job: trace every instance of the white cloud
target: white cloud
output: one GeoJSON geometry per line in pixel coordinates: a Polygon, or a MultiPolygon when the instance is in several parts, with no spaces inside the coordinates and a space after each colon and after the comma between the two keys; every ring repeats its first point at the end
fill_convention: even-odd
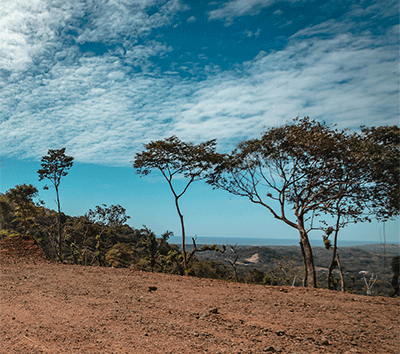
{"type": "Polygon", "coordinates": [[[23,105],[2,127],[1,139],[12,154],[23,151],[28,155],[38,157],[51,147],[66,145],[79,161],[116,164],[128,164],[143,142],[176,134],[183,140],[200,141],[217,138],[224,147],[232,148],[232,142],[237,142],[244,138],[256,136],[268,126],[279,124],[291,118],[308,115],[347,126],[356,126],[367,123],[365,117],[371,117],[370,121],[395,124],[398,111],[396,96],[396,53],[391,52],[390,48],[368,48],[368,41],[342,36],[328,41],[312,40],[307,43],[294,43],[283,51],[270,54],[263,53],[237,70],[212,76],[202,82],[183,82],[177,77],[150,77],[140,74],[130,77],[124,74],[122,63],[110,68],[106,58],[89,58],[74,67],[55,66],[53,76],[59,78],[50,81],[47,85],[35,88],[29,93],[24,93],[23,105]],[[46,108],[38,111],[34,107],[38,105],[46,108]]]}
{"type": "Polygon", "coordinates": [[[212,20],[222,19],[226,21],[226,24],[231,24],[234,18],[246,15],[255,15],[259,13],[262,8],[269,7],[277,1],[275,0],[234,0],[226,3],[221,7],[215,10],[209,11],[209,19],[212,20]]]}
{"type": "MultiPolygon", "coordinates": [[[[59,43],[55,29],[62,29],[66,18],[71,18],[67,31],[80,30],[74,21],[83,10],[79,1],[71,2],[69,8],[48,8],[49,13],[70,15],[54,17],[41,10],[45,19],[36,26],[41,37],[21,31],[8,12],[6,28],[19,38],[15,46],[26,55],[4,58],[11,73],[0,73],[1,103],[0,126],[1,155],[14,155],[37,158],[41,156],[50,148],[65,146],[77,161],[116,165],[128,165],[144,142],[177,134],[182,140],[201,141],[217,138],[221,149],[232,149],[235,143],[247,138],[256,137],[267,127],[279,124],[297,116],[309,116],[347,127],[357,127],[361,125],[398,124],[399,111],[398,100],[398,37],[399,26],[393,26],[379,36],[366,32],[357,36],[348,31],[343,31],[337,22],[331,21],[305,29],[293,37],[287,47],[279,51],[268,53],[262,52],[254,59],[225,71],[214,66],[196,67],[196,63],[190,63],[205,79],[183,79],[173,70],[164,72],[149,58],[163,55],[173,50],[169,45],[144,36],[140,45],[130,41],[122,54],[115,48],[99,56],[82,56],[76,46],[59,43]],[[318,34],[329,34],[328,39],[319,39],[318,34]]],[[[92,23],[88,32],[82,31],[76,35],[90,41],[106,39],[111,42],[122,33],[100,25],[98,33],[92,23]]],[[[133,22],[150,30],[153,22],[144,13],[134,19],[121,13],[120,26],[133,35],[138,32],[128,28],[133,22]]],[[[178,2],[167,2],[159,15],[167,25],[179,7],[178,2]]],[[[29,16],[28,12],[38,12],[40,2],[26,2],[24,18],[29,16]]],[[[98,3],[115,11],[114,6],[123,6],[124,12],[130,1],[98,3]]],[[[100,23],[100,16],[110,16],[108,12],[91,16],[100,23]]],[[[140,6],[144,7],[154,3],[141,1],[140,6]]],[[[346,21],[346,28],[351,28],[351,21],[346,21]]]]}

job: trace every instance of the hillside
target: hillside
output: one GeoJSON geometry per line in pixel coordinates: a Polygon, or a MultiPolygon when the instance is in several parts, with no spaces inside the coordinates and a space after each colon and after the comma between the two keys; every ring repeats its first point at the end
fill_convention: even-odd
{"type": "Polygon", "coordinates": [[[20,238],[0,240],[0,320],[2,334],[0,338],[0,353],[160,353],[261,353],[265,352],[292,353],[397,353],[399,342],[399,299],[345,294],[326,290],[289,287],[277,287],[232,283],[214,280],[113,268],[91,267],[53,263],[45,260],[37,246],[28,237],[20,238]],[[25,258],[24,251],[31,255],[25,258]]]}
{"type": "MultiPolygon", "coordinates": [[[[393,291],[391,283],[393,272],[391,268],[391,259],[400,254],[400,246],[396,244],[388,244],[384,246],[380,244],[373,244],[350,247],[342,247],[338,249],[344,274],[347,290],[359,294],[366,294],[365,283],[359,271],[368,271],[367,279],[373,274],[378,278],[372,290],[372,295],[380,295],[389,296],[393,291]]],[[[251,269],[257,269],[275,277],[287,278],[289,286],[294,282],[296,286],[301,286],[304,268],[299,246],[236,246],[235,250],[238,257],[237,264],[238,273],[243,280],[251,269]]],[[[313,247],[313,253],[319,287],[327,288],[327,275],[333,252],[322,247],[313,247]]],[[[219,261],[229,266],[228,260],[234,258],[229,248],[224,254],[213,252],[198,253],[198,258],[210,261],[219,261]]],[[[339,279],[338,268],[334,272],[334,278],[339,279]]]]}

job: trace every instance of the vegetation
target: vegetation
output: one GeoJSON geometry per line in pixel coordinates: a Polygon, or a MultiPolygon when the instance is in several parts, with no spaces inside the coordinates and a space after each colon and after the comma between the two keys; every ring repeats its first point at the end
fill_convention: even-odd
{"type": "Polygon", "coordinates": [[[0,195],[0,238],[21,234],[32,235],[50,259],[64,260],[76,264],[134,268],[144,270],[270,285],[299,285],[337,289],[339,282],[342,291],[399,295],[399,265],[398,248],[389,254],[393,257],[390,270],[385,268],[386,250],[382,253],[361,248],[341,249],[340,256],[337,247],[338,232],[349,223],[377,220],[385,221],[400,215],[400,130],[397,126],[362,128],[359,134],[335,129],[304,117],[284,126],[267,130],[260,139],[245,141],[229,154],[215,153],[215,139],[197,145],[183,142],[174,136],[144,145],[145,151],[136,154],[134,166],[138,174],[145,176],[155,169],[162,174],[174,196],[176,209],[181,222],[182,242],[180,246],[169,244],[170,230],[158,237],[148,228],[135,229],[127,224],[129,217],[122,206],[104,204],[91,209],[83,216],[71,217],[61,211],[59,188],[61,180],[72,166],[74,158],[65,154],[65,148],[48,151],[38,171],[40,181],[47,178],[56,190],[57,212],[45,207],[35,186],[26,184],[18,185],[0,195]],[[196,245],[196,238],[192,239],[192,247],[187,248],[185,226],[179,202],[192,183],[203,179],[212,186],[249,199],[253,203],[263,206],[277,219],[298,230],[300,238],[300,248],[253,248],[228,245],[196,245]],[[323,239],[325,248],[311,248],[308,234],[312,230],[324,231],[323,239]],[[176,178],[179,174],[184,177],[177,183],[176,178]],[[335,272],[338,266],[340,279],[335,272]]]}
{"type": "MultiPolygon", "coordinates": [[[[63,214],[63,260],[73,264],[90,265],[124,268],[131,267],[139,270],[161,272],[181,275],[185,274],[183,267],[181,249],[168,241],[173,232],[167,231],[159,238],[148,228],[135,229],[126,224],[106,220],[123,220],[127,218],[123,206],[96,206],[84,216],[74,217],[63,214]],[[115,215],[111,219],[101,218],[96,211],[105,216],[115,215]],[[120,211],[120,216],[105,211],[120,211]]],[[[211,245],[197,245],[195,241],[191,247],[187,246],[188,252],[188,274],[193,276],[268,285],[300,286],[302,277],[302,260],[301,251],[296,246],[284,247],[277,246],[263,247],[227,246],[225,252],[223,246],[211,245]]],[[[396,296],[398,287],[398,261],[399,245],[386,245],[385,252],[382,245],[370,246],[348,247],[341,249],[341,261],[345,281],[348,285],[346,291],[362,294],[366,294],[367,290],[359,271],[367,271],[367,281],[372,273],[378,278],[371,291],[372,295],[396,296]],[[392,263],[384,261],[385,257],[392,263]]],[[[32,235],[51,260],[58,258],[53,249],[51,233],[57,233],[56,217],[57,213],[44,207],[33,198],[28,208],[34,210],[27,224],[19,223],[19,208],[12,200],[13,190],[24,187],[18,186],[0,196],[2,223],[2,238],[25,233],[32,235]]],[[[314,247],[317,283],[318,287],[327,287],[327,275],[331,254],[323,247],[314,247]]],[[[338,273],[332,272],[332,284],[338,284],[340,280],[338,273]]]]}

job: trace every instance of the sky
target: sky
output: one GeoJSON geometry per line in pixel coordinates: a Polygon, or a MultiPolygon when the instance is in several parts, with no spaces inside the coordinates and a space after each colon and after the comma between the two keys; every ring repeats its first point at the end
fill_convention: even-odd
{"type": "MultiPolygon", "coordinates": [[[[75,157],[75,164],[59,186],[62,210],[69,215],[82,215],[97,205],[122,205],[131,217],[128,224],[139,229],[144,224],[159,235],[167,229],[180,236],[180,226],[170,190],[161,176],[155,172],[143,179],[138,176],[132,166],[135,154],[143,150],[143,143],[176,135],[182,140],[197,143],[216,138],[219,151],[229,152],[242,140],[259,137],[267,128],[284,124],[296,117],[307,116],[342,128],[357,129],[361,126],[399,125],[399,1],[234,0],[230,1],[139,0],[1,0],[0,25],[0,193],[22,183],[37,185],[48,208],[55,208],[54,190],[44,191],[37,175],[41,158],[50,149],[66,148],[66,154],[75,157]]],[[[188,234],[225,237],[298,238],[296,231],[271,218],[266,209],[198,182],[181,199],[188,234]]],[[[376,223],[351,226],[343,230],[341,238],[378,243],[383,234],[389,242],[399,242],[399,219],[384,225],[376,223]]]]}

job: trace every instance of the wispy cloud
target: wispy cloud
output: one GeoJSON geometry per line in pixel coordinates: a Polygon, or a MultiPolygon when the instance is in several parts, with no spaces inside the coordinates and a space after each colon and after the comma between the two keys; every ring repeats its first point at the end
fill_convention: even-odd
{"type": "Polygon", "coordinates": [[[40,1],[21,2],[19,7],[10,1],[4,16],[0,20],[1,35],[12,34],[0,47],[1,56],[0,85],[0,126],[1,154],[37,158],[41,156],[50,148],[65,146],[77,161],[126,166],[142,148],[142,143],[176,134],[183,140],[200,141],[217,138],[221,149],[230,149],[241,140],[259,135],[265,128],[282,123],[294,117],[307,115],[346,127],[357,127],[361,125],[398,124],[399,110],[398,25],[391,25],[378,33],[371,31],[356,31],[363,23],[353,21],[354,15],[363,12],[355,7],[339,21],[331,20],[304,28],[291,37],[287,45],[279,51],[261,52],[253,59],[224,70],[203,58],[202,63],[193,61],[187,65],[192,74],[186,77],[178,74],[185,64],[172,57],[168,68],[162,67],[160,62],[174,51],[173,45],[150,33],[157,28],[171,28],[180,21],[177,15],[188,8],[178,2],[140,1],[134,6],[129,2],[96,2],[98,7],[88,9],[83,2],[77,0],[64,3],[49,2],[47,7],[40,1]],[[79,43],[103,43],[105,49],[100,54],[80,51],[79,43]],[[82,17],[88,21],[82,26],[82,17]]]}
{"type": "Polygon", "coordinates": [[[209,20],[225,20],[227,25],[230,25],[236,17],[247,15],[251,15],[253,16],[259,14],[261,9],[265,8],[270,6],[276,2],[276,0],[233,0],[225,3],[217,9],[209,11],[209,20]]]}

